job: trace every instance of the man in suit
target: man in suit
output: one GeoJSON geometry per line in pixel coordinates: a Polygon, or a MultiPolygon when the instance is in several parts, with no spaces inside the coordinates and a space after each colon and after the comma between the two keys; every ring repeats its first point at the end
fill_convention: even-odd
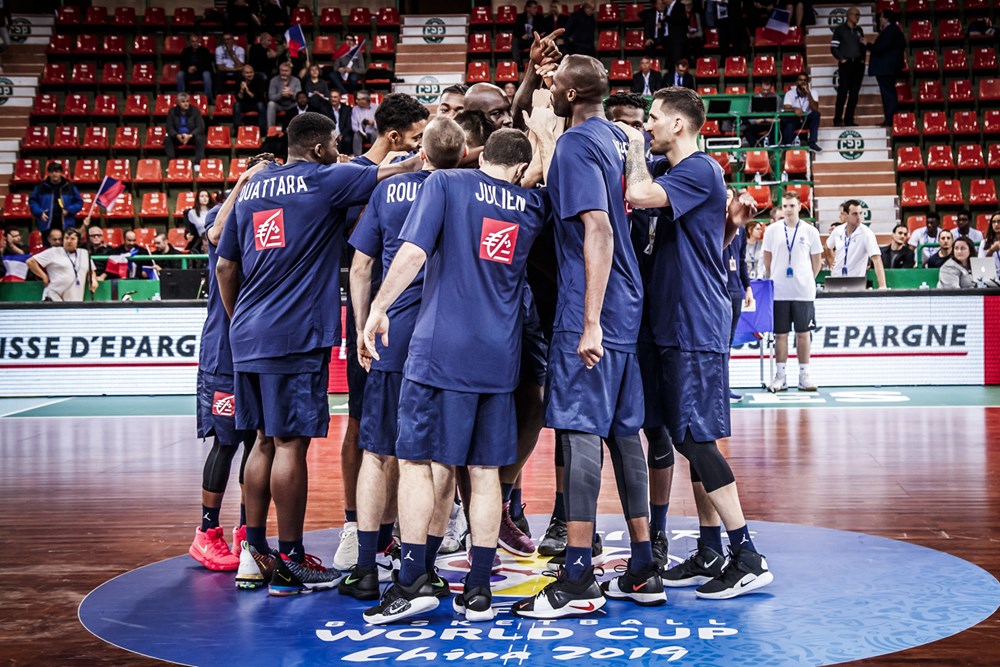
{"type": "Polygon", "coordinates": [[[646,56],[655,57],[658,50],[667,53],[667,0],[654,0],[651,7],[642,12],[643,24],[643,36],[646,56]]]}
{"type": "Polygon", "coordinates": [[[870,51],[869,74],[875,77],[879,86],[884,114],[883,127],[891,127],[893,118],[899,109],[898,96],[895,86],[903,68],[906,47],[905,38],[897,22],[898,18],[892,10],[883,10],[879,16],[879,34],[874,43],[867,46],[870,51]]]}
{"type": "Polygon", "coordinates": [[[694,90],[695,86],[694,78],[689,71],[689,59],[681,57],[676,64],[673,73],[664,77],[663,82],[664,86],[684,87],[694,90]]]}
{"type": "Polygon", "coordinates": [[[352,153],[353,149],[353,134],[351,122],[352,107],[342,100],[341,93],[333,88],[330,92],[331,116],[335,123],[339,134],[338,140],[338,151],[343,154],[348,155],[352,153]]]}
{"type": "Polygon", "coordinates": [[[525,11],[517,16],[516,22],[514,27],[512,45],[512,59],[520,65],[522,61],[522,51],[530,46],[533,41],[534,32],[543,30],[543,24],[542,17],[539,12],[540,8],[536,0],[528,0],[525,5],[525,11]]]}
{"type": "Polygon", "coordinates": [[[662,76],[661,73],[652,70],[652,60],[649,56],[645,56],[640,59],[639,71],[634,74],[631,90],[635,93],[650,96],[663,86],[662,76]]]}

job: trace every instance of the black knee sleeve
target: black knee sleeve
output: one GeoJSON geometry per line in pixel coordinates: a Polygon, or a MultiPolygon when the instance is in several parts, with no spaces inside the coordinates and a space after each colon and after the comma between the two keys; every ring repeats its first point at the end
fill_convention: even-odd
{"type": "Polygon", "coordinates": [[[618,491],[624,515],[628,519],[648,516],[649,491],[648,486],[648,471],[644,461],[643,449],[638,434],[630,436],[609,436],[606,440],[614,469],[618,491]]]}
{"type": "Polygon", "coordinates": [[[242,486],[244,483],[244,477],[245,469],[250,452],[251,452],[256,441],[256,434],[251,432],[243,438],[243,453],[239,473],[239,482],[242,486]]]}
{"type": "Polygon", "coordinates": [[[725,458],[719,450],[715,441],[703,442],[696,442],[689,430],[683,442],[676,446],[677,451],[688,459],[692,470],[692,481],[701,481],[708,493],[715,491],[735,481],[731,468],[725,458]],[[699,480],[694,480],[696,475],[699,480]]]}
{"type": "Polygon", "coordinates": [[[650,469],[665,469],[674,465],[675,459],[672,442],[665,426],[661,426],[643,430],[648,442],[647,464],[650,469]]]}
{"type": "Polygon", "coordinates": [[[237,446],[224,446],[219,443],[218,438],[214,438],[212,447],[206,459],[203,471],[203,489],[212,493],[224,493],[227,485],[233,459],[237,450],[237,446]]]}
{"type": "Polygon", "coordinates": [[[600,436],[571,431],[557,431],[557,440],[563,452],[563,459],[565,464],[564,475],[564,498],[567,521],[596,522],[597,502],[600,490],[601,477],[602,446],[600,436]]]}

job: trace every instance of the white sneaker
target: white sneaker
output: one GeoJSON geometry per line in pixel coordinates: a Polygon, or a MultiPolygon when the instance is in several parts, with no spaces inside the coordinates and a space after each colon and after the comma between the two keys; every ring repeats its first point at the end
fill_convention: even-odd
{"type": "Polygon", "coordinates": [[[811,380],[808,373],[800,373],[798,383],[798,389],[801,391],[813,392],[818,391],[818,387],[811,380]]]}
{"type": "Polygon", "coordinates": [[[463,549],[463,541],[468,532],[468,527],[467,522],[463,508],[460,502],[454,502],[449,521],[439,552],[441,554],[448,555],[459,551],[463,549]]]}
{"type": "Polygon", "coordinates": [[[357,564],[358,557],[357,522],[346,522],[343,527],[340,537],[340,542],[333,559],[333,568],[343,571],[349,570],[357,564]]]}
{"type": "Polygon", "coordinates": [[[788,389],[788,386],[786,377],[782,375],[776,375],[773,381],[767,388],[769,392],[774,393],[785,391],[788,389]]]}

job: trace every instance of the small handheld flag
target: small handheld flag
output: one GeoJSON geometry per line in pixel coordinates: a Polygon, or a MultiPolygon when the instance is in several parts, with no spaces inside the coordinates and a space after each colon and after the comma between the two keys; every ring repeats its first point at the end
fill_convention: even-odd
{"type": "Polygon", "coordinates": [[[353,61],[364,46],[367,41],[363,38],[351,48],[347,42],[342,43],[336,50],[333,55],[333,60],[337,60],[347,55],[349,61],[353,61]]]}
{"type": "Polygon", "coordinates": [[[292,58],[298,57],[299,53],[307,50],[306,41],[301,25],[295,24],[286,30],[285,37],[288,47],[289,53],[292,58]]]}
{"type": "Polygon", "coordinates": [[[118,197],[125,190],[125,186],[121,181],[105,175],[94,201],[98,204],[106,211],[110,209],[118,197]]]}
{"type": "Polygon", "coordinates": [[[782,35],[788,35],[790,24],[790,12],[782,9],[773,9],[765,26],[765,30],[782,34],[782,35]]]}

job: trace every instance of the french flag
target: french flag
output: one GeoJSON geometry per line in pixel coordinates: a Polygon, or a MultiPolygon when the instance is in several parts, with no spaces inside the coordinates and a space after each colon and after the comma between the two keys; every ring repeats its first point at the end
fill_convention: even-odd
{"type": "Polygon", "coordinates": [[[121,181],[105,175],[95,199],[96,203],[102,206],[105,211],[109,210],[117,198],[125,190],[125,186],[121,181]]]}
{"type": "Polygon", "coordinates": [[[298,56],[301,51],[306,51],[306,40],[301,25],[295,24],[286,30],[285,36],[290,56],[294,58],[298,56]]]}
{"type": "Polygon", "coordinates": [[[776,8],[772,10],[764,30],[783,35],[787,35],[790,27],[790,12],[786,10],[776,8]]]}
{"type": "Polygon", "coordinates": [[[342,43],[336,50],[332,57],[334,61],[346,55],[351,61],[356,57],[358,53],[365,46],[365,39],[362,38],[355,46],[349,48],[347,42],[342,43]]]}
{"type": "Polygon", "coordinates": [[[119,278],[128,278],[130,273],[128,260],[125,254],[111,256],[109,257],[106,264],[106,274],[116,276],[119,278]]]}
{"type": "Polygon", "coordinates": [[[6,274],[1,282],[21,282],[25,281],[28,275],[28,270],[26,262],[32,255],[28,254],[26,255],[5,255],[2,257],[4,269],[6,274]]]}

